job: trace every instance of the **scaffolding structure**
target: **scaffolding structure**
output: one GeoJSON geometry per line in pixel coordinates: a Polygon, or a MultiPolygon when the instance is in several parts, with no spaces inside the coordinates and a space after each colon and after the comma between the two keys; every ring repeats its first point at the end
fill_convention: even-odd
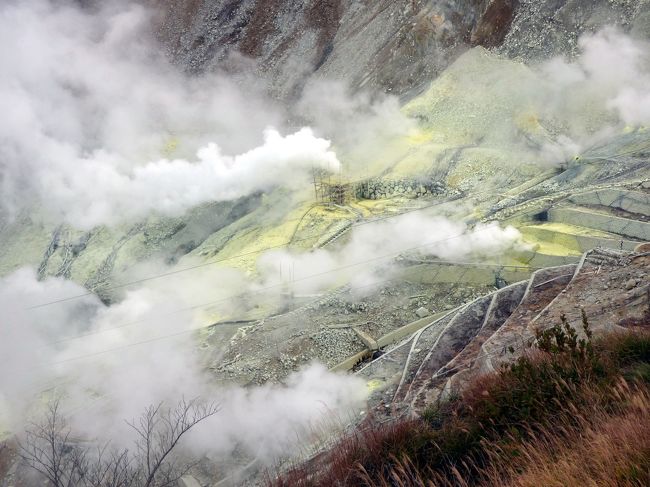
{"type": "Polygon", "coordinates": [[[319,169],[312,170],[315,196],[316,200],[321,203],[329,203],[337,205],[345,205],[353,199],[354,193],[353,186],[347,178],[339,174],[332,174],[331,172],[319,169]]]}

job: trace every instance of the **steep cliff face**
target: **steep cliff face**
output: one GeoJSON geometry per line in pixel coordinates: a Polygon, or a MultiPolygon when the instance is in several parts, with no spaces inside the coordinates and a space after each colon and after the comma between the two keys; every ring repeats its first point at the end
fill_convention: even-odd
{"type": "Polygon", "coordinates": [[[470,44],[491,46],[499,44],[512,20],[518,0],[444,2],[319,0],[304,2],[292,2],[280,0],[222,0],[215,2],[200,1],[156,0],[161,9],[160,32],[175,59],[194,71],[208,69],[236,52],[256,61],[261,73],[270,78],[275,89],[281,95],[291,95],[311,76],[345,78],[355,87],[366,86],[402,94],[433,77],[470,44]]]}
{"type": "Polygon", "coordinates": [[[606,26],[615,26],[640,36],[647,36],[650,5],[646,0],[594,1],[570,0],[405,0],[401,1],[315,0],[296,2],[281,0],[149,0],[160,8],[157,23],[160,35],[173,59],[191,71],[208,70],[227,59],[240,55],[255,62],[259,74],[268,80],[275,94],[284,98],[295,95],[310,78],[333,78],[347,80],[353,87],[385,91],[400,95],[408,95],[436,76],[470,46],[481,46],[495,49],[508,56],[530,60],[575,51],[580,34],[606,26]]]}

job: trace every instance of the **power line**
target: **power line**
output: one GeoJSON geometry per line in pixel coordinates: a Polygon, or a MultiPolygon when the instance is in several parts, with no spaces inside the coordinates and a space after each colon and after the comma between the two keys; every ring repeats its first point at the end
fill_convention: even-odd
{"type": "MultiPolygon", "coordinates": [[[[82,338],[86,336],[94,335],[137,324],[138,323],[149,321],[185,311],[199,309],[211,306],[220,302],[231,300],[237,297],[256,294],[283,286],[285,284],[282,283],[270,286],[251,292],[246,292],[224,298],[207,303],[186,307],[160,316],[141,319],[122,325],[75,337],[69,337],[65,339],[53,342],[55,344],[82,338]]],[[[104,350],[85,355],[43,365],[52,365],[89,358],[93,356],[126,349],[139,345],[150,343],[169,338],[180,336],[194,332],[204,328],[210,325],[204,325],[199,327],[153,338],[120,346],[112,349],[104,350]]],[[[397,255],[405,251],[420,248],[425,246],[447,241],[464,236],[464,234],[462,234],[397,252],[351,264],[319,273],[310,275],[293,281],[298,282],[303,281],[355,266],[397,255]]],[[[428,263],[434,263],[446,265],[469,265],[500,268],[519,268],[533,270],[538,269],[523,265],[519,266],[515,265],[508,265],[477,263],[469,263],[442,261],[432,261],[428,263]]],[[[381,284],[381,281],[371,285],[381,284]]],[[[394,280],[394,279],[383,281],[386,282],[394,280]]]]}
{"type": "MultiPolygon", "coordinates": [[[[258,295],[268,291],[283,287],[285,283],[279,283],[258,289],[254,291],[246,291],[215,300],[178,309],[165,314],[133,321],[113,328],[103,330],[102,332],[126,327],[183,312],[206,308],[220,303],[243,297],[258,295]]],[[[464,237],[465,233],[457,235],[425,244],[396,251],[390,253],[356,262],[318,273],[305,276],[295,279],[291,282],[301,282],[365,264],[397,256],[404,252],[415,250],[458,238],[464,237]]],[[[438,261],[429,261],[426,263],[449,265],[471,265],[489,267],[512,267],[533,269],[525,265],[517,266],[507,266],[496,264],[477,263],[465,262],[456,262],[440,260],[438,261]]],[[[488,229],[478,230],[474,233],[487,230],[488,229]]]]}
{"type": "MultiPolygon", "coordinates": [[[[285,243],[267,247],[203,263],[149,276],[139,279],[103,288],[104,292],[123,288],[138,284],[171,276],[209,266],[232,260],[257,254],[268,251],[286,247],[294,243],[310,240],[319,233],[315,233],[297,240],[291,239],[285,243]]],[[[403,211],[395,214],[356,223],[351,225],[350,228],[361,226],[394,218],[407,214],[431,208],[453,200],[453,199],[441,202],[439,201],[428,205],[403,211]]],[[[30,310],[37,309],[94,295],[93,291],[70,296],[63,298],[30,306],[24,309],[30,310]]],[[[474,197],[479,196],[493,194],[487,191],[472,194],[474,197]]],[[[301,217],[284,221],[303,221],[304,215],[301,217]]],[[[509,178],[517,172],[516,168],[508,177],[509,178]]],[[[355,182],[361,182],[366,180],[359,180],[355,182]]],[[[312,206],[308,211],[313,210],[312,206]]]]}
{"type": "MultiPolygon", "coordinates": [[[[139,279],[103,288],[104,291],[116,290],[138,284],[171,276],[224,262],[268,251],[286,247],[293,243],[310,240],[321,233],[315,232],[312,234],[303,238],[235,255],[162,273],[152,275],[139,279]]],[[[383,221],[402,216],[411,213],[439,206],[442,202],[438,202],[428,205],[403,211],[395,214],[364,221],[356,223],[351,225],[352,228],[383,221]]],[[[88,292],[70,296],[56,300],[42,303],[25,308],[31,310],[45,307],[93,295],[93,292],[89,291],[88,292]]]]}
{"type": "MultiPolygon", "coordinates": [[[[139,279],[103,288],[104,292],[123,288],[142,283],[167,277],[232,260],[257,254],[268,251],[286,247],[295,243],[310,240],[316,236],[320,235],[320,231],[314,233],[300,239],[294,240],[293,237],[287,242],[259,249],[190,266],[162,273],[152,275],[139,279]]],[[[452,197],[442,201],[437,201],[427,205],[402,211],[394,214],[354,223],[349,228],[353,228],[383,221],[399,217],[408,214],[432,208],[457,199],[452,197]]],[[[95,294],[91,291],[35,305],[25,308],[29,310],[41,308],[90,296],[95,294]]],[[[491,191],[475,192],[470,196],[475,197],[494,194],[491,191]]],[[[519,171],[515,168],[508,176],[508,180],[519,171]]],[[[284,221],[302,221],[305,215],[302,217],[284,221]]],[[[350,184],[366,181],[368,179],[360,179],[350,184]]],[[[311,211],[314,207],[313,205],[307,212],[311,211]]]]}
{"type": "MultiPolygon", "coordinates": [[[[208,302],[177,309],[167,313],[131,321],[116,326],[82,334],[68,337],[52,342],[50,344],[57,344],[79,339],[133,326],[138,324],[163,318],[184,312],[207,308],[222,302],[226,302],[235,299],[257,295],[284,286],[284,283],[280,283],[253,291],[246,291],[208,302]]],[[[469,266],[493,268],[509,268],[533,270],[537,270],[540,268],[523,265],[512,265],[466,262],[435,260],[419,262],[419,264],[424,264],[469,266]]],[[[299,282],[331,273],[336,272],[345,268],[367,263],[369,261],[364,261],[335,269],[297,279],[291,282],[299,282]]],[[[384,280],[376,281],[368,285],[360,286],[354,286],[356,290],[402,279],[397,277],[384,280]]],[[[453,284],[458,284],[459,280],[453,284]]],[[[210,325],[204,325],[203,328],[210,325]]]]}

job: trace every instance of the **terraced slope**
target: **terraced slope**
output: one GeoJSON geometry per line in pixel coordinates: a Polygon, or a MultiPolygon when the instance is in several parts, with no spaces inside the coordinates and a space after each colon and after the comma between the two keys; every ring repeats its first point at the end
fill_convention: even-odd
{"type": "Polygon", "coordinates": [[[461,307],[441,318],[433,319],[430,323],[360,370],[358,374],[381,386],[373,395],[371,401],[374,406],[389,406],[393,409],[416,413],[426,406],[461,387],[471,376],[495,369],[501,362],[510,360],[526,348],[533,338],[535,329],[547,327],[559,321],[560,314],[565,314],[569,322],[578,325],[581,319],[581,307],[585,310],[595,332],[629,327],[648,319],[650,311],[650,254],[616,250],[596,249],[585,253],[577,264],[554,267],[535,272],[528,280],[506,287],[461,307]]]}
{"type": "MultiPolygon", "coordinates": [[[[542,198],[546,205],[534,207],[536,212],[524,212],[512,220],[518,223],[524,237],[532,246],[530,254],[521,256],[527,263],[531,276],[507,286],[447,313],[403,327],[403,334],[393,333],[392,338],[408,337],[403,341],[395,340],[396,344],[383,356],[360,369],[359,373],[381,386],[381,392],[375,395],[374,401],[414,411],[458,387],[472,374],[494,370],[497,363],[508,358],[508,350],[519,351],[532,337],[536,326],[548,326],[563,313],[579,320],[579,307],[584,306],[593,315],[595,328],[624,326],[639,318],[647,299],[650,266],[648,256],[632,257],[631,251],[650,239],[650,194],[647,182],[625,186],[590,189],[551,201],[542,198]],[[609,307],[601,302],[600,294],[616,300],[609,307]],[[572,291],[571,298],[561,299],[568,289],[572,291]]],[[[435,269],[422,264],[419,272],[434,279],[436,275],[435,269]]],[[[449,271],[460,273],[458,268],[449,271]]]]}
{"type": "Polygon", "coordinates": [[[537,255],[529,262],[533,264],[547,261],[576,260],[585,251],[597,247],[624,250],[632,250],[640,243],[650,240],[650,225],[649,221],[650,209],[650,194],[643,189],[642,185],[625,187],[614,187],[584,191],[569,196],[558,201],[536,215],[537,221],[525,222],[520,228],[526,240],[534,245],[537,255]]]}
{"type": "MultiPolygon", "coordinates": [[[[283,311],[272,316],[255,317],[231,343],[223,362],[214,364],[217,376],[247,383],[281,379],[301,364],[317,359],[336,370],[349,370],[366,366],[365,362],[389,350],[390,360],[378,360],[387,367],[371,379],[386,384],[396,399],[413,407],[428,400],[427,394],[439,394],[453,375],[497,332],[514,337],[520,336],[519,319],[538,313],[566,286],[587,249],[597,248],[589,260],[606,259],[607,252],[626,252],[650,239],[650,230],[647,225],[650,209],[646,204],[649,194],[642,184],[631,183],[627,186],[591,189],[558,199],[544,210],[545,221],[531,220],[528,214],[521,215],[519,224],[524,237],[531,246],[529,251],[496,258],[492,261],[468,263],[443,262],[405,254],[399,259],[398,270],[388,282],[379,285],[369,295],[361,297],[346,287],[306,299],[294,298],[283,311]],[[611,225],[608,219],[583,220],[581,225],[564,222],[564,209],[591,212],[597,216],[617,213],[611,225]],[[635,241],[623,231],[627,227],[638,231],[635,241]],[[452,299],[444,298],[459,289],[467,290],[452,299]],[[419,317],[415,313],[422,306],[429,316],[419,317]],[[414,333],[417,337],[413,341],[400,342],[414,333]],[[470,296],[476,297],[473,302],[462,301],[470,296]]],[[[208,340],[217,348],[229,324],[224,323],[213,328],[214,336],[208,340]]],[[[491,370],[491,361],[482,361],[482,370],[491,370]]]]}

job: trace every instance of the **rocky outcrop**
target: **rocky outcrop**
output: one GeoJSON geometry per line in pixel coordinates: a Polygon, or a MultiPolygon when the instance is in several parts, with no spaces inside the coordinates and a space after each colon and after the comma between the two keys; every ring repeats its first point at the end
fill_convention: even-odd
{"type": "Polygon", "coordinates": [[[614,27],[640,38],[649,38],[650,32],[648,21],[650,17],[650,3],[645,0],[520,0],[516,14],[504,39],[497,51],[511,58],[526,59],[544,59],[555,56],[572,56],[578,52],[578,40],[583,33],[594,32],[605,27],[614,27]]]}
{"type": "Polygon", "coordinates": [[[446,189],[444,184],[440,182],[411,180],[406,179],[398,180],[392,180],[375,179],[365,181],[356,185],[355,190],[355,194],[358,199],[369,199],[374,200],[397,196],[415,197],[442,195],[446,193],[446,189]]]}
{"type": "Polygon", "coordinates": [[[279,0],[148,0],[158,8],[157,29],[172,58],[192,72],[208,71],[217,64],[233,66],[233,54],[253,60],[276,94],[286,98],[298,93],[306,81],[313,78],[330,78],[348,81],[355,89],[366,88],[407,96],[435,77],[469,47],[478,46],[495,49],[509,57],[536,59],[576,51],[579,35],[606,26],[617,26],[638,36],[649,36],[650,5],[644,0],[593,0],[479,0],[465,1],[417,0],[403,1],[311,0],[303,2],[279,0]]]}
{"type": "Polygon", "coordinates": [[[371,397],[371,405],[380,406],[390,405],[393,410],[404,410],[410,413],[417,413],[433,402],[463,387],[471,377],[497,369],[500,363],[512,360],[525,351],[534,339],[535,330],[549,327],[558,322],[562,315],[578,329],[581,325],[583,309],[588,317],[591,329],[597,333],[650,324],[650,289],[647,277],[650,270],[650,256],[644,253],[597,249],[585,253],[578,264],[549,268],[535,272],[528,280],[509,286],[461,307],[441,318],[436,319],[361,370],[359,374],[370,380],[381,380],[385,385],[371,397]]]}
{"type": "Polygon", "coordinates": [[[52,276],[68,278],[82,285],[106,302],[114,301],[119,295],[114,286],[117,277],[127,269],[139,263],[151,260],[160,260],[172,265],[219,232],[227,232],[230,225],[260,208],[261,195],[253,195],[231,202],[213,202],[194,208],[181,218],[172,218],[152,216],[142,221],[114,228],[98,227],[86,232],[78,231],[65,224],[53,226],[45,219],[41,222],[37,217],[23,215],[8,223],[0,234],[0,276],[7,274],[22,266],[31,265],[38,269],[38,275],[41,279],[52,276]]]}

